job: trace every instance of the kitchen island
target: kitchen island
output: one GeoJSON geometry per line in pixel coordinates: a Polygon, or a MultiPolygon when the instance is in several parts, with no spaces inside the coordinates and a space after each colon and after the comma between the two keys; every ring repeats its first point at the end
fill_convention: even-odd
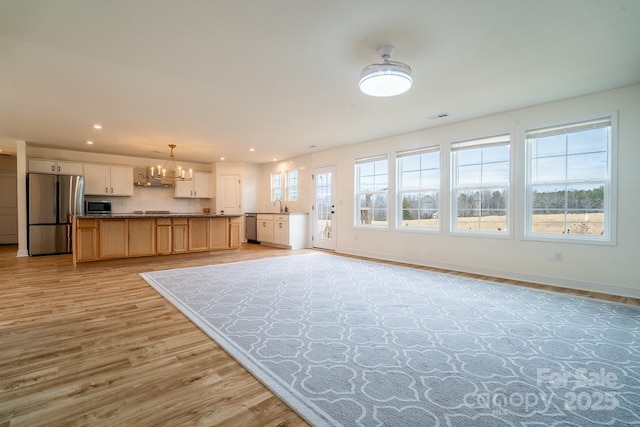
{"type": "Polygon", "coordinates": [[[213,251],[239,249],[240,245],[241,215],[219,215],[207,213],[171,213],[164,211],[137,211],[133,213],[97,214],[75,216],[73,223],[73,263],[122,258],[167,255],[194,252],[213,251]]]}

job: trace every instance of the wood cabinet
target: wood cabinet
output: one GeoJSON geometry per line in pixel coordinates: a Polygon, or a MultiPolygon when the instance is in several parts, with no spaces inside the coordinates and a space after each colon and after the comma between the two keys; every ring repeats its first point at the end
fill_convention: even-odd
{"type": "Polygon", "coordinates": [[[156,220],[151,218],[142,218],[138,219],[128,219],[128,256],[147,256],[156,254],[156,220]]]}
{"type": "Polygon", "coordinates": [[[216,217],[210,219],[210,249],[215,250],[221,249],[225,249],[229,248],[229,236],[228,217],[216,217]]]}
{"type": "Polygon", "coordinates": [[[85,195],[129,196],[133,195],[133,168],[125,166],[95,165],[91,164],[84,165],[85,187],[85,195]]]}
{"type": "Polygon", "coordinates": [[[73,253],[73,262],[93,261],[98,259],[98,220],[94,219],[75,219],[74,224],[73,253]]]}
{"type": "Polygon", "coordinates": [[[210,225],[210,218],[188,218],[188,251],[205,251],[209,250],[209,243],[210,235],[209,231],[210,225]]]}
{"type": "Polygon", "coordinates": [[[170,254],[172,251],[172,222],[171,218],[158,218],[156,221],[156,254],[170,254]]]}
{"type": "Polygon", "coordinates": [[[174,197],[179,198],[211,198],[211,174],[204,172],[193,172],[193,179],[190,181],[176,181],[174,188],[174,197]]]}
{"type": "Polygon", "coordinates": [[[101,219],[99,222],[99,259],[120,258],[128,257],[128,223],[127,219],[101,219]]]}
{"type": "Polygon", "coordinates": [[[73,263],[79,262],[132,257],[150,256],[214,250],[236,249],[240,247],[240,239],[241,217],[220,216],[220,217],[199,216],[195,217],[161,217],[89,218],[74,218],[73,245],[73,263]]]}
{"type": "Polygon", "coordinates": [[[83,175],[83,164],[63,161],[40,159],[30,159],[28,163],[29,167],[29,172],[38,173],[45,173],[67,175],[83,175]]]}
{"type": "Polygon", "coordinates": [[[235,249],[240,248],[241,242],[241,217],[232,217],[229,221],[229,247],[235,249]]]}
{"type": "Polygon", "coordinates": [[[172,218],[172,253],[182,253],[187,252],[188,248],[188,223],[187,218],[172,218]]]}

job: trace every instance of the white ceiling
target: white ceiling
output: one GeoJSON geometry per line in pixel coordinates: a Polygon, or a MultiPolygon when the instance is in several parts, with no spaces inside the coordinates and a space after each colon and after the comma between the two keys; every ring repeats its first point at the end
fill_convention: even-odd
{"type": "Polygon", "coordinates": [[[0,0],[0,149],[15,153],[15,139],[36,145],[141,157],[166,158],[169,143],[177,143],[176,156],[179,160],[210,163],[224,156],[229,161],[267,162],[457,121],[640,82],[640,1],[636,0],[268,0],[0,0]],[[359,91],[357,83],[361,68],[380,60],[375,49],[385,42],[397,46],[393,59],[409,64],[414,69],[414,86],[408,93],[392,98],[370,98],[359,91]],[[445,111],[450,117],[436,120],[429,118],[445,111]],[[105,126],[100,132],[91,128],[95,122],[105,126]]]}

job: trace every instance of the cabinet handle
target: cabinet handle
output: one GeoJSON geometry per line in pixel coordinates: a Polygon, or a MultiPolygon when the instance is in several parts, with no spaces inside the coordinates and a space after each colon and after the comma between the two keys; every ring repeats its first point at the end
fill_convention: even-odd
{"type": "Polygon", "coordinates": [[[55,165],[52,165],[51,167],[51,171],[54,172],[55,172],[55,165]]]}
{"type": "Polygon", "coordinates": [[[61,166],[58,166],[58,172],[61,172],[61,166]]]}
{"type": "Polygon", "coordinates": [[[108,188],[105,187],[105,193],[108,194],[108,188]]]}

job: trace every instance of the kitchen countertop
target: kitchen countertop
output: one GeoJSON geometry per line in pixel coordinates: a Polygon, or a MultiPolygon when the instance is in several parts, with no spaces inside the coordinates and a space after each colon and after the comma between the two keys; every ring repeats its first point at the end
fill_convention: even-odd
{"type": "Polygon", "coordinates": [[[117,213],[107,214],[86,214],[77,216],[77,218],[86,219],[117,219],[140,218],[161,218],[172,217],[170,218],[179,217],[202,217],[206,218],[227,217],[238,217],[243,216],[238,214],[234,215],[223,215],[211,213],[193,212],[195,213],[165,212],[152,212],[117,213]]]}
{"type": "Polygon", "coordinates": [[[244,214],[258,214],[263,215],[261,214],[274,215],[308,215],[308,213],[306,212],[248,212],[244,214]]]}

